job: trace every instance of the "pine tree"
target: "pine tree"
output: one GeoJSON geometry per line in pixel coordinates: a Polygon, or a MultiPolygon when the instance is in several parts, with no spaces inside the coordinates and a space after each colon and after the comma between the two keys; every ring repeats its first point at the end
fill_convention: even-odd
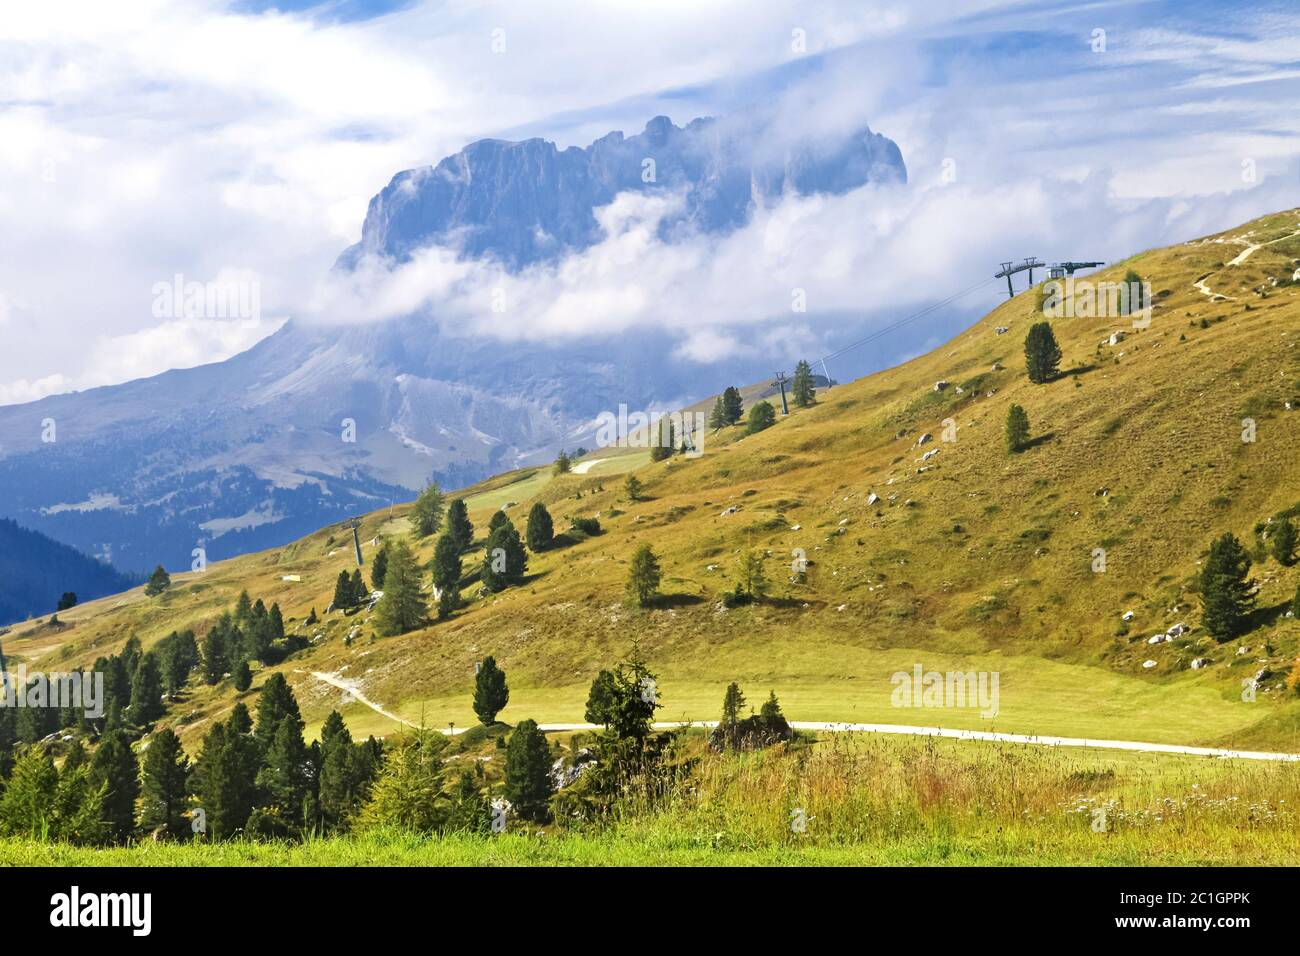
{"type": "Polygon", "coordinates": [[[725,693],[721,721],[722,726],[728,728],[734,727],[741,719],[741,713],[746,702],[743,694],[737,683],[732,682],[728,687],[725,693]]]}
{"type": "Polygon", "coordinates": [[[741,559],[739,574],[740,579],[739,588],[746,594],[755,599],[761,598],[768,590],[768,583],[764,569],[762,555],[754,551],[749,551],[741,559]]]}
{"type": "Polygon", "coordinates": [[[553,782],[550,774],[551,756],[545,737],[534,720],[526,719],[519,723],[511,735],[507,747],[505,773],[505,795],[518,815],[525,819],[543,822],[549,817],[547,802],[553,790],[553,782]]]}
{"type": "Polygon", "coordinates": [[[138,664],[132,680],[131,700],[127,718],[134,724],[147,724],[161,717],[165,711],[162,699],[162,678],[156,655],[151,652],[143,657],[138,664]]]}
{"type": "Polygon", "coordinates": [[[1291,519],[1285,517],[1276,522],[1277,526],[1273,532],[1271,540],[1271,549],[1273,556],[1277,561],[1285,566],[1289,566],[1295,563],[1295,555],[1297,540],[1297,534],[1291,519]]]}
{"type": "Polygon", "coordinates": [[[448,530],[439,537],[431,565],[433,583],[440,593],[452,587],[458,587],[463,573],[463,565],[458,544],[452,532],[448,530]]]}
{"type": "Polygon", "coordinates": [[[109,839],[119,842],[127,840],[133,833],[136,816],[135,804],[139,791],[138,764],[126,733],[120,729],[105,734],[100,741],[90,765],[90,776],[93,783],[106,788],[103,810],[109,839]]]}
{"type": "Polygon", "coordinates": [[[441,527],[444,508],[444,497],[436,482],[430,482],[419,495],[411,511],[410,518],[416,537],[425,538],[437,532],[441,527]]]}
{"type": "Polygon", "coordinates": [[[726,413],[726,406],[722,395],[718,395],[716,399],[707,422],[708,427],[714,430],[715,432],[726,426],[727,422],[726,413]]]}
{"type": "Polygon", "coordinates": [[[741,420],[743,413],[743,404],[739,390],[733,385],[724,390],[722,398],[726,424],[735,425],[741,420]]]}
{"type": "Polygon", "coordinates": [[[145,587],[145,594],[151,597],[160,594],[168,588],[171,584],[171,580],[169,575],[162,565],[158,565],[152,573],[145,587]]]}
{"type": "Polygon", "coordinates": [[[650,605],[657,594],[661,583],[661,571],[657,558],[649,544],[642,544],[635,551],[631,560],[626,588],[628,598],[643,607],[650,605]]]}
{"type": "Polygon", "coordinates": [[[511,523],[509,518],[503,509],[499,509],[493,513],[489,521],[487,532],[489,536],[499,528],[506,524],[511,523]]]}
{"type": "Polygon", "coordinates": [[[528,548],[534,552],[540,552],[552,546],[554,539],[554,529],[551,516],[543,503],[539,501],[534,504],[529,513],[526,526],[526,535],[528,548]]]}
{"type": "Polygon", "coordinates": [[[553,467],[553,474],[557,476],[570,473],[572,464],[569,455],[562,449],[555,460],[553,467]]]}
{"type": "Polygon", "coordinates": [[[242,626],[246,627],[253,621],[253,605],[247,590],[243,590],[237,598],[236,607],[234,613],[234,618],[242,626]]]}
{"type": "Polygon", "coordinates": [[[1246,630],[1255,599],[1252,591],[1254,582],[1248,578],[1252,562],[1245,549],[1233,534],[1227,533],[1214,542],[1200,572],[1200,585],[1203,607],[1203,622],[1210,634],[1221,642],[1231,639],[1246,630]]]}
{"type": "Polygon", "coordinates": [[[392,548],[386,573],[384,595],[377,604],[375,612],[376,629],[383,635],[390,636],[406,633],[424,624],[427,618],[428,609],[421,590],[420,569],[410,548],[404,540],[398,540],[392,548]]]}
{"type": "Polygon", "coordinates": [[[227,650],[224,631],[214,627],[204,638],[202,650],[202,671],[204,682],[210,685],[215,685],[223,678],[228,669],[227,650]]]}
{"type": "Polygon", "coordinates": [[[491,826],[492,810],[490,798],[482,792],[473,772],[464,769],[460,775],[454,790],[445,827],[447,832],[485,835],[490,832],[491,826]]]}
{"type": "Polygon", "coordinates": [[[458,586],[454,584],[441,590],[439,594],[437,606],[437,616],[439,620],[447,620],[460,606],[460,591],[458,586]]]}
{"type": "Polygon", "coordinates": [[[1049,322],[1043,321],[1031,326],[1025,340],[1026,369],[1029,380],[1036,384],[1042,384],[1050,381],[1057,376],[1062,355],[1049,322]]]}
{"type": "Polygon", "coordinates": [[[22,749],[18,754],[11,775],[0,801],[0,826],[6,834],[41,840],[54,825],[55,805],[59,783],[59,777],[52,756],[38,746],[22,749]]]}
{"type": "MultiPolygon", "coordinates": [[[[371,562],[371,583],[376,590],[383,590],[388,558],[388,544],[386,540],[379,548],[371,562]]],[[[455,502],[452,504],[454,510],[455,502]]]]}
{"type": "Polygon", "coordinates": [[[448,530],[453,536],[459,550],[463,551],[472,545],[474,531],[468,516],[467,507],[464,498],[457,498],[451,502],[448,512],[448,530]]]}
{"type": "Polygon", "coordinates": [[[1029,440],[1030,432],[1030,423],[1026,412],[1019,404],[1012,404],[1008,410],[1005,428],[1005,435],[1007,450],[1013,453],[1019,453],[1025,449],[1029,440]]]}
{"type": "Polygon", "coordinates": [[[333,600],[333,607],[337,610],[350,608],[354,606],[351,579],[346,570],[341,570],[337,579],[333,600]]]}
{"type": "Polygon", "coordinates": [[[269,746],[279,726],[285,718],[291,718],[301,733],[303,722],[296,697],[283,674],[276,671],[262,685],[257,704],[257,716],[254,737],[262,747],[269,746]]]}
{"type": "Polygon", "coordinates": [[[774,692],[770,690],[768,699],[762,706],[760,710],[760,716],[766,720],[771,721],[783,717],[779,702],[774,692]]]}
{"type": "Polygon", "coordinates": [[[323,724],[320,736],[319,772],[319,808],[321,817],[328,830],[345,830],[366,799],[373,765],[367,758],[364,747],[355,744],[340,714],[333,710],[323,724]]]}
{"type": "Polygon", "coordinates": [[[752,434],[773,426],[776,422],[776,414],[773,406],[768,401],[759,401],[750,408],[747,421],[746,434],[752,434]]]}
{"type": "Polygon", "coordinates": [[[496,529],[489,537],[480,577],[485,591],[493,592],[522,583],[527,568],[528,558],[521,539],[513,524],[507,520],[496,529]]]}
{"type": "Polygon", "coordinates": [[[78,741],[67,757],[60,772],[54,802],[53,824],[48,833],[49,838],[77,844],[99,844],[107,841],[109,834],[104,815],[104,803],[107,791],[103,785],[98,785],[92,780],[83,749],[78,741]]]}
{"type": "Polygon", "coordinates": [[[796,365],[792,388],[792,395],[794,403],[797,407],[804,408],[815,403],[815,391],[811,369],[808,362],[801,359],[796,365]]]}
{"type": "Polygon", "coordinates": [[[403,734],[388,753],[373,785],[371,798],[361,811],[358,821],[360,829],[387,827],[423,833],[434,832],[441,827],[446,817],[445,799],[442,794],[444,773],[442,753],[447,744],[447,737],[422,729],[403,734]]]}
{"type": "Polygon", "coordinates": [[[303,738],[301,721],[290,714],[282,718],[263,753],[262,765],[255,778],[256,787],[266,796],[265,812],[280,827],[296,828],[304,822],[303,807],[309,792],[310,768],[309,752],[303,738]]]}
{"type": "Polygon", "coordinates": [[[473,708],[483,725],[490,725],[495,722],[497,714],[506,707],[509,699],[509,692],[505,672],[497,667],[494,657],[488,655],[482,662],[476,674],[473,708]]]}
{"type": "Polygon", "coordinates": [[[633,474],[628,474],[624,484],[624,492],[629,502],[636,502],[641,500],[643,493],[643,486],[640,480],[633,474]]]}
{"type": "Polygon", "coordinates": [[[675,432],[673,423],[671,418],[663,417],[654,425],[656,433],[650,449],[650,457],[652,461],[661,461],[671,457],[674,451],[675,443],[675,432]]]}
{"type": "Polygon", "coordinates": [[[354,605],[360,605],[369,599],[369,590],[366,585],[359,568],[353,571],[350,581],[350,589],[352,596],[354,605]]]}
{"type": "Polygon", "coordinates": [[[185,817],[188,801],[189,762],[178,738],[172,730],[165,728],[152,735],[141,766],[141,810],[139,824],[142,830],[148,832],[163,828],[168,835],[178,839],[188,836],[189,830],[185,817]]]}
{"type": "Polygon", "coordinates": [[[285,628],[282,613],[278,603],[273,603],[268,614],[268,619],[269,636],[272,641],[283,640],[285,636],[285,628]]]}
{"type": "Polygon", "coordinates": [[[255,805],[256,795],[255,781],[260,759],[258,743],[248,734],[251,721],[246,708],[241,702],[234,707],[228,722],[215,724],[205,739],[193,773],[194,790],[199,804],[205,810],[208,834],[215,839],[229,838],[244,828],[255,805]]]}
{"type": "Polygon", "coordinates": [[[249,662],[245,659],[241,658],[234,666],[231,670],[232,683],[237,692],[242,693],[246,691],[251,687],[253,677],[249,662]]]}

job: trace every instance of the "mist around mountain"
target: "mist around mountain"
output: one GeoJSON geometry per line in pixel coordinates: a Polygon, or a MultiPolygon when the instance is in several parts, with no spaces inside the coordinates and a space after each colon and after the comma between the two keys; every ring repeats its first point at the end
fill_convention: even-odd
{"type": "MultiPolygon", "coordinates": [[[[430,313],[419,312],[387,321],[326,324],[292,321],[248,351],[222,362],[0,409],[0,514],[121,568],[189,569],[199,550],[210,561],[276,545],[391,502],[409,500],[430,479],[454,489],[501,471],[550,460],[561,447],[591,446],[597,414],[623,404],[644,409],[679,407],[712,392],[717,381],[750,382],[773,373],[766,358],[688,364],[670,360],[676,344],[670,334],[594,335],[562,342],[503,342],[459,334],[430,313]]],[[[545,141],[479,141],[432,167],[401,172],[371,203],[360,242],[339,256],[336,275],[364,262],[398,263],[431,243],[519,269],[587,247],[601,237],[594,211],[626,191],[681,196],[676,212],[658,224],[667,242],[682,234],[723,234],[743,223],[758,205],[789,193],[841,193],[871,182],[906,182],[898,146],[867,129],[836,144],[771,145],[746,123],[701,118],[680,128],[660,116],[634,137],[613,132],[584,149],[563,149],[545,141]]]]}

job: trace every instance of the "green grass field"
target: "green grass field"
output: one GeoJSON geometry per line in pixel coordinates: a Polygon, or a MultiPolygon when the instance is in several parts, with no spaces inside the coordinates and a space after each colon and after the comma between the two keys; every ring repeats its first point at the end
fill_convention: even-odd
{"type": "Polygon", "coordinates": [[[89,849],[12,839],[0,840],[0,865],[316,866],[815,865],[1300,865],[1300,830],[1293,808],[1300,804],[1300,768],[1290,765],[1100,752],[1079,753],[1009,745],[884,739],[849,735],[815,745],[740,756],[705,755],[696,772],[660,808],[630,810],[611,825],[577,831],[515,824],[499,836],[453,835],[441,838],[389,831],[290,843],[150,844],[108,849],[89,849]],[[802,833],[792,825],[798,810],[804,811],[802,833]]]}

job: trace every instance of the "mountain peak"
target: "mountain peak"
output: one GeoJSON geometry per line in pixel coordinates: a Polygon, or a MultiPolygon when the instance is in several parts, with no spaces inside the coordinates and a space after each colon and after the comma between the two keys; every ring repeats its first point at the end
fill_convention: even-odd
{"type": "Polygon", "coordinates": [[[895,143],[865,128],[839,140],[798,140],[777,157],[760,155],[754,125],[746,118],[723,124],[711,117],[696,118],[681,128],[661,114],[650,119],[642,132],[629,138],[614,130],[585,147],[560,148],[541,137],[518,141],[482,138],[433,166],[401,172],[371,201],[360,242],[342,253],[335,268],[349,270],[367,255],[405,262],[416,250],[433,244],[454,246],[462,255],[495,259],[514,272],[539,262],[556,260],[599,242],[603,235],[594,213],[623,192],[684,192],[685,202],[677,217],[660,225],[665,240],[684,224],[704,232],[725,232],[745,224],[757,200],[775,198],[788,192],[841,194],[871,182],[906,182],[906,168],[895,143]]]}

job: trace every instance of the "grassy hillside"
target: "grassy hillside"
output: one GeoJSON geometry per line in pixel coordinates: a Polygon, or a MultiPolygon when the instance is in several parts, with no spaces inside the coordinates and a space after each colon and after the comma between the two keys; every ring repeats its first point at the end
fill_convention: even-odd
{"type": "MultiPolygon", "coordinates": [[[[1300,583],[1300,568],[1257,562],[1260,613],[1251,634],[1220,646],[1202,629],[1193,578],[1212,538],[1230,530],[1254,548],[1257,524],[1300,503],[1295,450],[1300,444],[1299,286],[1289,284],[1300,263],[1300,214],[1293,209],[1209,238],[1144,253],[1087,277],[1120,281],[1129,268],[1151,282],[1156,304],[1150,328],[1133,330],[1127,318],[1063,318],[1052,322],[1064,354],[1060,379],[1031,385],[1024,374],[1023,336],[1039,315],[1034,290],[1008,300],[946,345],[901,366],[820,393],[817,404],[747,438],[739,427],[708,436],[703,457],[651,463],[644,451],[594,451],[588,473],[555,477],[542,468],[500,476],[471,489],[469,504],[480,541],[466,568],[482,560],[482,535],[492,511],[504,506],[520,528],[533,501],[545,501],[560,531],[576,516],[598,516],[605,533],[531,557],[527,583],[483,600],[471,586],[468,607],[453,618],[396,638],[377,638],[368,615],[331,614],[309,629],[301,622],[328,606],[339,570],[352,565],[349,535],[331,527],[282,548],[211,565],[204,573],[177,575],[172,590],[151,600],[138,589],[63,613],[64,628],[20,627],[3,642],[10,659],[48,670],[87,665],[137,634],[147,647],[174,629],[191,626],[200,638],[242,589],[282,608],[289,628],[314,642],[279,665],[302,703],[310,734],[331,708],[340,707],[354,733],[390,733],[397,724],[314,674],[332,675],[407,722],[469,726],[474,662],[492,653],[509,674],[512,695],[503,720],[580,721],[591,678],[636,642],[660,677],[664,719],[716,717],[725,683],[738,679],[753,698],[775,689],[790,719],[889,722],[1300,751],[1300,708],[1281,682],[1300,644],[1300,623],[1282,613],[1300,583]],[[928,670],[994,670],[1000,674],[1000,712],[988,720],[974,709],[914,710],[891,707],[891,675],[918,663],[928,670]],[[654,610],[631,609],[622,601],[629,556],[642,542],[653,545],[663,564],[665,600],[654,610]],[[773,593],[758,605],[728,609],[720,603],[744,551],[763,553],[773,593]],[[1003,423],[1010,403],[1023,405],[1032,424],[1033,447],[1016,456],[1003,448],[1003,423]],[[623,472],[633,469],[645,486],[646,500],[632,503],[622,493],[623,472]],[[1145,639],[1179,621],[1193,626],[1190,635],[1153,646],[1145,639]],[[1242,680],[1269,670],[1254,701],[1242,700],[1242,680]],[[794,549],[807,552],[807,581],[791,582],[794,549]],[[1257,441],[1242,442],[1242,418],[1257,422],[1257,441]],[[1106,550],[1106,572],[1091,570],[1098,547],[1106,550]],[[956,441],[941,441],[945,419],[956,425],[956,441]],[[1129,333],[1117,346],[1103,344],[1116,328],[1129,333]]],[[[190,749],[238,697],[228,681],[211,688],[195,683],[167,718],[190,749]]],[[[408,533],[405,505],[364,517],[363,540],[408,533]]]]}

